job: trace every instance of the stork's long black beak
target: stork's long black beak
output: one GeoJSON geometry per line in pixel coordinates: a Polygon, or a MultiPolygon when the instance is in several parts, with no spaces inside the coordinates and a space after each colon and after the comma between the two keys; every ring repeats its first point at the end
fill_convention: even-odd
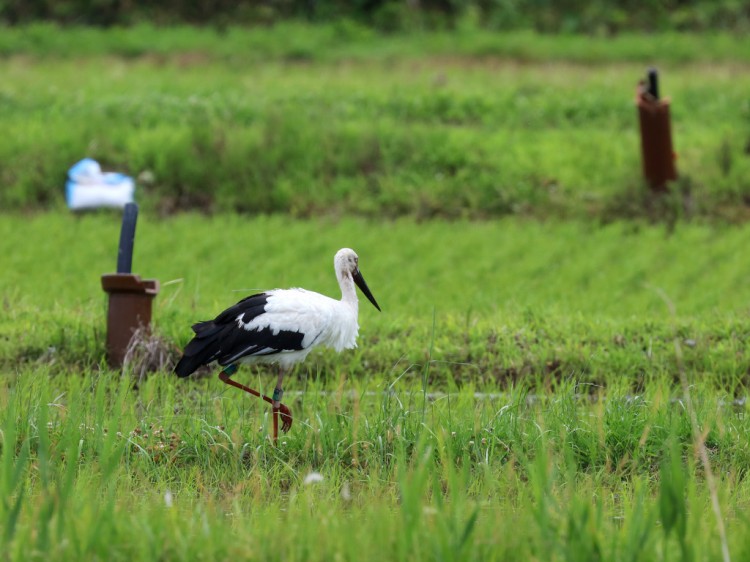
{"type": "Polygon", "coordinates": [[[354,281],[363,293],[368,299],[375,307],[377,310],[381,311],[379,306],[366,283],[360,271],[357,269],[353,276],[354,281]]]}

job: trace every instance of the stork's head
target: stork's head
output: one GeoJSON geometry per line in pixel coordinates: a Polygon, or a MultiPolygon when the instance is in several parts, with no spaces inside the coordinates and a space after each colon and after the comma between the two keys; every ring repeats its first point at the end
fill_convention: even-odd
{"type": "Polygon", "coordinates": [[[379,311],[381,310],[374,297],[370,291],[358,267],[358,256],[355,251],[349,248],[343,248],[336,253],[334,260],[334,265],[337,277],[340,281],[346,279],[347,277],[352,279],[368,299],[379,311]]]}

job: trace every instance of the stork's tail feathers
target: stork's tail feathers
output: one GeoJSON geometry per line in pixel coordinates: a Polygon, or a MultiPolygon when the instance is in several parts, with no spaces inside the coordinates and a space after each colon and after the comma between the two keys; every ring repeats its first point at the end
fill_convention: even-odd
{"type": "Polygon", "coordinates": [[[196,335],[186,346],[182,357],[174,368],[174,372],[180,377],[187,377],[202,365],[206,364],[211,362],[219,352],[218,345],[218,335],[221,330],[221,326],[216,325],[213,321],[206,321],[194,324],[192,328],[196,335]]]}

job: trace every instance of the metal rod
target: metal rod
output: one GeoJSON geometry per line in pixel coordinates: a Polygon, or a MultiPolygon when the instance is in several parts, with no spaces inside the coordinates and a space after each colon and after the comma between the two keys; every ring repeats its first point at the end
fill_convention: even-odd
{"type": "Polygon", "coordinates": [[[654,99],[658,100],[659,98],[658,72],[655,67],[648,68],[648,92],[654,99]]]}
{"type": "Polygon", "coordinates": [[[118,251],[117,264],[117,273],[131,274],[132,269],[132,260],[134,241],[138,212],[138,207],[136,203],[129,203],[124,206],[118,251]]]}

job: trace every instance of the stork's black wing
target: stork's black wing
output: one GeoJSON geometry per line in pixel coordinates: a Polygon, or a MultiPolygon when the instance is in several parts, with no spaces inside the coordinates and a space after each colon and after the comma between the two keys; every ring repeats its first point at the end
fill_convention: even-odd
{"type": "Polygon", "coordinates": [[[176,374],[181,377],[186,377],[202,365],[215,361],[224,366],[232,363],[243,357],[251,355],[271,355],[285,351],[302,349],[303,333],[296,331],[276,330],[262,325],[253,330],[248,330],[241,326],[240,322],[247,324],[266,312],[269,293],[260,293],[246,298],[219,314],[214,320],[199,322],[192,326],[195,335],[185,348],[183,356],[175,367],[176,374]]]}

